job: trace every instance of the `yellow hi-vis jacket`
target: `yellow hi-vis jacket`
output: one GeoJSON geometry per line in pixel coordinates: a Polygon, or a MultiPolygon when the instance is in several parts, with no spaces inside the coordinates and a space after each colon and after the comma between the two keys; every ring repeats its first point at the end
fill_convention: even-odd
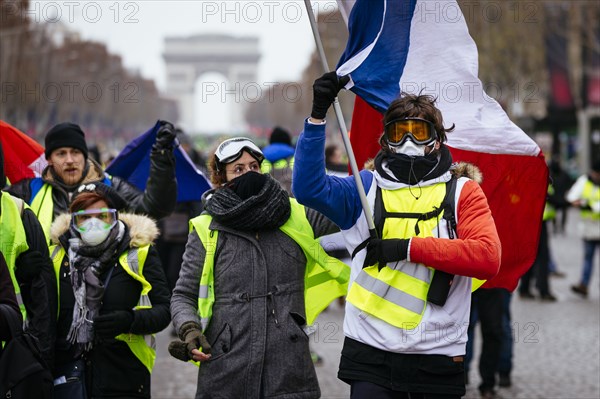
{"type": "MultiPolygon", "coordinates": [[[[306,217],[304,207],[297,203],[295,199],[290,198],[291,208],[291,215],[284,225],[279,228],[298,244],[302,249],[307,260],[305,275],[305,284],[304,291],[306,316],[308,325],[312,324],[320,313],[336,298],[346,294],[350,273],[350,267],[339,260],[328,255],[315,237],[311,226],[306,217]]],[[[214,302],[214,260],[218,236],[218,231],[209,229],[212,218],[209,214],[203,214],[190,221],[190,230],[195,230],[203,244],[206,252],[200,283],[198,301],[198,312],[204,332],[208,326],[212,313],[212,306],[214,302]]]]}
{"type": "Polygon", "coordinates": [[[31,203],[31,208],[36,215],[41,225],[48,244],[50,242],[50,228],[53,222],[54,208],[54,204],[52,192],[52,185],[45,183],[44,184],[31,203]]]}
{"type": "MultiPolygon", "coordinates": [[[[142,285],[142,289],[138,303],[133,310],[150,309],[152,305],[148,295],[152,288],[151,284],[146,280],[143,274],[143,269],[149,250],[149,245],[145,245],[140,247],[134,247],[121,254],[119,258],[119,263],[124,270],[134,279],[142,285]]],[[[123,333],[114,338],[125,342],[131,351],[151,373],[155,362],[156,354],[156,344],[154,334],[148,335],[140,335],[128,333],[123,333]]],[[[60,246],[52,246],[50,250],[58,284],[60,288],[59,274],[62,260],[65,255],[65,250],[60,246]]]]}
{"type": "MultiPolygon", "coordinates": [[[[556,216],[556,208],[547,199],[545,203],[545,205],[543,213],[543,221],[553,220],[556,216]]],[[[554,188],[550,183],[548,186],[547,192],[548,196],[552,196],[555,192],[554,188]]]]}
{"type": "MultiPolygon", "coordinates": [[[[590,204],[600,202],[600,187],[594,184],[588,179],[585,183],[582,193],[582,198],[586,204],[590,204]]],[[[581,209],[581,217],[592,220],[600,220],[600,213],[589,209],[581,209]]]]}
{"type": "Polygon", "coordinates": [[[21,216],[23,209],[28,207],[23,201],[5,192],[0,192],[0,204],[1,208],[0,221],[0,249],[5,258],[13,284],[17,300],[24,320],[26,320],[27,315],[21,294],[20,287],[15,276],[15,263],[18,256],[29,249],[26,238],[26,235],[21,216]]]}
{"type": "MultiPolygon", "coordinates": [[[[417,327],[422,319],[427,305],[427,296],[435,270],[425,265],[404,261],[389,264],[379,270],[378,265],[364,267],[352,284],[347,297],[347,301],[362,311],[401,329],[411,330],[417,327]]],[[[381,190],[384,207],[388,213],[398,213],[425,214],[440,208],[446,193],[446,184],[437,184],[419,188],[418,200],[409,192],[415,188],[408,187],[395,190],[381,190]]],[[[426,220],[409,217],[390,216],[385,218],[382,230],[382,239],[407,239],[415,236],[422,237],[432,237],[437,231],[437,237],[445,230],[440,223],[443,218],[443,212],[426,220]],[[418,229],[414,228],[418,222],[418,229]]],[[[472,290],[478,288],[484,281],[473,279],[472,290]]]]}

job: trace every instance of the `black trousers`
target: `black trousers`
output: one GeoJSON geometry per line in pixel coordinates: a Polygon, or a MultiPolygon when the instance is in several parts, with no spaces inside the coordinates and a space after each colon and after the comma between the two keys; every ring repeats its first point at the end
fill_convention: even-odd
{"type": "Polygon", "coordinates": [[[457,399],[462,397],[462,395],[430,394],[432,393],[418,393],[398,392],[370,382],[362,381],[351,381],[351,399],[429,399],[457,399]]]}
{"type": "Polygon", "coordinates": [[[536,258],[533,264],[527,272],[522,276],[520,281],[519,292],[525,294],[530,292],[531,279],[535,279],[535,283],[540,295],[546,295],[550,294],[549,283],[549,267],[550,255],[548,229],[547,225],[547,221],[542,222],[538,251],[536,258]]]}
{"type": "Polygon", "coordinates": [[[463,356],[450,357],[445,355],[395,353],[381,350],[352,339],[346,336],[344,343],[338,375],[340,379],[351,385],[352,398],[365,398],[369,399],[388,398],[459,398],[465,394],[465,380],[463,356]]]}
{"type": "Polygon", "coordinates": [[[503,289],[499,288],[494,288],[488,289],[480,288],[472,294],[471,311],[471,321],[468,328],[468,333],[470,337],[474,336],[474,330],[477,324],[474,320],[474,313],[476,312],[481,326],[482,338],[482,345],[481,354],[479,362],[479,370],[482,381],[479,387],[480,391],[492,390],[495,385],[501,347],[504,335],[502,322],[503,314],[503,289]]]}

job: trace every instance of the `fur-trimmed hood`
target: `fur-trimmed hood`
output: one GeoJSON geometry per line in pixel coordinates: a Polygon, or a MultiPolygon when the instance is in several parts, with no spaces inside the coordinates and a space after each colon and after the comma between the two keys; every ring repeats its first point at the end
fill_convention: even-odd
{"type": "MultiPolygon", "coordinates": [[[[130,243],[130,247],[139,247],[153,243],[159,235],[159,230],[154,220],[147,216],[127,213],[119,213],[118,217],[128,228],[131,239],[130,243]]],[[[72,216],[68,213],[63,213],[56,218],[51,227],[50,231],[51,239],[53,244],[59,244],[59,237],[69,230],[72,216]]]]}
{"type": "MultiPolygon", "coordinates": [[[[481,171],[478,167],[473,164],[465,162],[459,162],[451,164],[450,171],[456,178],[465,177],[475,181],[480,185],[483,180],[483,175],[481,171]]],[[[364,165],[364,169],[372,171],[376,170],[375,169],[375,164],[374,159],[368,159],[364,165]]]]}

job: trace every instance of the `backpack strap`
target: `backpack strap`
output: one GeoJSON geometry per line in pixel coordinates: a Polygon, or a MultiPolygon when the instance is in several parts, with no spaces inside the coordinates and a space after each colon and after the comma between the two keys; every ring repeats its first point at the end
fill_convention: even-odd
{"type": "Polygon", "coordinates": [[[457,231],[457,224],[455,215],[455,211],[456,205],[455,198],[457,182],[457,178],[453,175],[450,180],[446,184],[446,194],[444,198],[440,207],[444,211],[443,218],[446,220],[448,229],[448,235],[450,239],[458,238],[457,231]]]}

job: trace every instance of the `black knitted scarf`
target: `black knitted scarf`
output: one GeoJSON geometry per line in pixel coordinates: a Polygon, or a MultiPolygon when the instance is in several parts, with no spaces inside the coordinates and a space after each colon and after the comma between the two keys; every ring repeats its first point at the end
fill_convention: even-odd
{"type": "Polygon", "coordinates": [[[226,186],[216,189],[208,199],[205,205],[205,210],[217,221],[228,227],[242,231],[251,231],[270,230],[278,228],[286,222],[291,213],[291,208],[288,194],[275,179],[268,175],[264,185],[258,194],[243,201],[231,188],[226,186]]]}

